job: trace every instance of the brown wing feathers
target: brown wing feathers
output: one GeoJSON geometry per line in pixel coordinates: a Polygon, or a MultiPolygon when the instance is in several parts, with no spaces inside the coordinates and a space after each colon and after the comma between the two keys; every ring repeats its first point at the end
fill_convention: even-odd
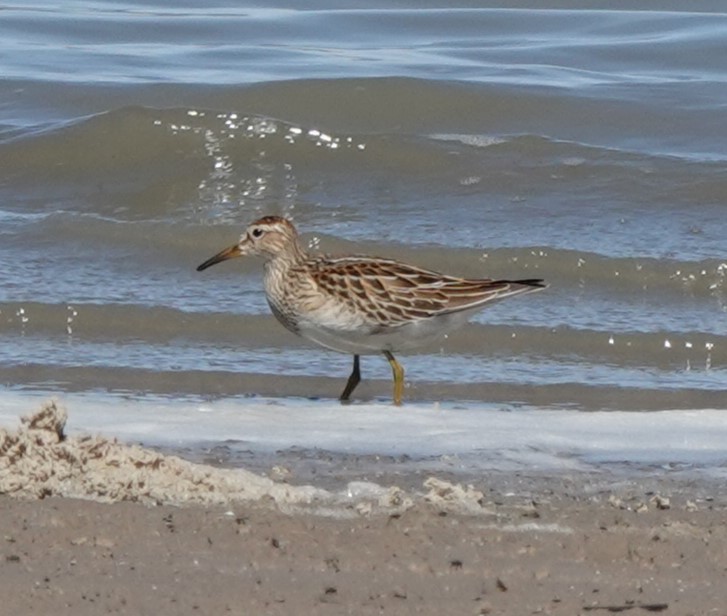
{"type": "Polygon", "coordinates": [[[362,311],[377,324],[391,326],[473,307],[501,297],[525,292],[544,286],[540,279],[530,279],[517,281],[471,280],[449,277],[394,261],[382,260],[373,261],[365,258],[321,259],[315,263],[319,287],[323,290],[345,300],[358,310],[362,311]]]}

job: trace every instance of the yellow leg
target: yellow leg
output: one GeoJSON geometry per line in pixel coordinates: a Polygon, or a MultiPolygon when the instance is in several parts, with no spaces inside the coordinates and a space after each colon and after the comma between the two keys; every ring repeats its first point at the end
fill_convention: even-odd
{"type": "Polygon", "coordinates": [[[382,351],[390,364],[392,369],[394,382],[393,401],[396,406],[401,406],[402,400],[404,381],[404,370],[403,368],[394,357],[392,353],[388,351],[382,351]]]}

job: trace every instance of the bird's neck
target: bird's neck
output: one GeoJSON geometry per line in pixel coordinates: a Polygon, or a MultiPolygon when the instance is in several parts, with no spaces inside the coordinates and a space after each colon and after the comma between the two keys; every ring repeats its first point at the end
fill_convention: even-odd
{"type": "Polygon", "coordinates": [[[267,275],[275,273],[277,275],[285,275],[292,268],[303,263],[309,258],[307,253],[296,239],[284,250],[279,251],[267,259],[265,265],[265,271],[267,275]]]}
{"type": "Polygon", "coordinates": [[[305,271],[305,261],[308,257],[304,250],[296,242],[295,250],[288,250],[280,252],[267,260],[264,267],[264,285],[268,302],[274,314],[285,327],[297,333],[297,322],[291,307],[291,298],[297,295],[301,283],[300,274],[305,271]]]}

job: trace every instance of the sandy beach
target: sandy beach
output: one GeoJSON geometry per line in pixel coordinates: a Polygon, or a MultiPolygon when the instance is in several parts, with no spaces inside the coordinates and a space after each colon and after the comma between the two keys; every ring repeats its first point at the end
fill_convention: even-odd
{"type": "Polygon", "coordinates": [[[382,614],[563,614],[618,613],[723,614],[727,596],[723,582],[727,564],[726,493],[716,480],[676,474],[641,476],[583,473],[552,475],[498,472],[466,486],[449,477],[414,478],[404,487],[351,482],[346,493],[279,481],[239,469],[217,469],[100,437],[64,435],[65,412],[51,403],[27,419],[17,431],[0,430],[0,590],[5,614],[130,614],[382,614]]]}

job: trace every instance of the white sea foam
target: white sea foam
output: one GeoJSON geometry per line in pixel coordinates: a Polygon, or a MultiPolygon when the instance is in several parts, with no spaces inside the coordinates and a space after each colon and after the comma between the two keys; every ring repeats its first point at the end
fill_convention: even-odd
{"type": "Polygon", "coordinates": [[[443,134],[434,134],[430,135],[431,139],[442,141],[452,141],[461,143],[465,145],[484,148],[499,144],[506,143],[508,139],[500,136],[483,134],[443,134]]]}
{"type": "MultiPolygon", "coordinates": [[[[342,406],[337,402],[290,399],[231,398],[209,402],[151,397],[126,398],[96,394],[74,394],[57,396],[69,411],[68,434],[89,433],[117,437],[123,441],[186,447],[227,443],[238,444],[248,450],[267,453],[293,448],[312,449],[351,454],[407,456],[413,458],[438,457],[492,470],[523,468],[535,470],[595,470],[614,464],[638,467],[690,467],[716,471],[727,462],[727,412],[720,410],[668,410],[656,412],[578,412],[571,410],[500,407],[478,403],[456,405],[410,403],[399,409],[383,403],[342,406]]],[[[18,416],[33,412],[50,394],[7,391],[0,392],[0,426],[17,426],[18,416]]]]}

